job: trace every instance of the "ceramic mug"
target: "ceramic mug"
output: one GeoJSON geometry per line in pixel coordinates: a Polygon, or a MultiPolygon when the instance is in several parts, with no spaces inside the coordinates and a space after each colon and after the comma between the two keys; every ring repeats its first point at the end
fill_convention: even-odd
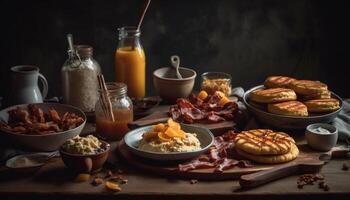
{"type": "Polygon", "coordinates": [[[17,66],[11,67],[11,88],[9,98],[9,103],[13,105],[16,104],[38,103],[42,103],[46,97],[48,92],[48,84],[46,79],[43,75],[39,73],[39,68],[35,66],[29,65],[21,65],[17,66]],[[41,92],[38,86],[38,80],[40,80],[42,84],[42,90],[41,92]]]}

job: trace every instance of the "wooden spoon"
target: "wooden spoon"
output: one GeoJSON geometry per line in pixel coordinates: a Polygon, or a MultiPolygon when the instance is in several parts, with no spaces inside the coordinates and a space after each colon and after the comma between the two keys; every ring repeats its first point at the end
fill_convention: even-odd
{"type": "Polygon", "coordinates": [[[271,169],[254,173],[241,176],[239,182],[242,188],[251,188],[256,187],[269,182],[285,177],[296,174],[310,173],[314,173],[319,171],[322,167],[324,165],[324,161],[319,160],[318,156],[313,155],[309,157],[299,159],[299,158],[293,161],[278,166],[271,169]]]}
{"type": "Polygon", "coordinates": [[[171,63],[173,67],[174,67],[176,71],[176,75],[178,79],[182,79],[182,76],[179,72],[180,61],[180,57],[176,55],[172,55],[174,56],[171,56],[171,63]]]}

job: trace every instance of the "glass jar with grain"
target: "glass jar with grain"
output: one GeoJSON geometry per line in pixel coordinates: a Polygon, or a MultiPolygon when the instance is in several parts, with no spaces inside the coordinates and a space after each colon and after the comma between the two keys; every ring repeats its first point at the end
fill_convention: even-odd
{"type": "Polygon", "coordinates": [[[95,107],[96,121],[96,133],[101,137],[107,140],[118,140],[122,139],[125,134],[129,131],[128,127],[128,123],[133,121],[133,105],[131,99],[127,95],[127,88],[126,84],[122,83],[106,83],[107,88],[108,92],[107,93],[107,97],[111,104],[112,111],[114,118],[114,122],[106,112],[103,101],[102,94],[103,90],[100,90],[100,98],[97,102],[95,107]]]}
{"type": "Polygon", "coordinates": [[[223,72],[206,72],[201,75],[202,80],[201,83],[201,90],[203,90],[212,95],[213,94],[217,91],[219,91],[223,92],[226,96],[230,96],[231,94],[231,75],[223,72]]]}
{"type": "Polygon", "coordinates": [[[93,47],[86,45],[75,45],[74,50],[68,50],[69,57],[64,64],[61,70],[62,82],[63,103],[72,105],[79,108],[85,112],[93,112],[95,108],[95,105],[98,99],[98,83],[97,76],[101,73],[101,69],[99,64],[93,57],[93,47]]]}

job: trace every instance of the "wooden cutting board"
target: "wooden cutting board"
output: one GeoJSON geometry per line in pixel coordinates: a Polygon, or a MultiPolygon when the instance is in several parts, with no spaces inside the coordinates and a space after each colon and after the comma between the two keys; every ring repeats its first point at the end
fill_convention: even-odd
{"type": "MultiPolygon", "coordinates": [[[[166,164],[159,162],[142,158],[130,153],[125,144],[122,140],[118,146],[118,154],[131,165],[140,169],[145,172],[165,176],[187,178],[191,179],[212,180],[228,180],[239,179],[243,175],[261,171],[267,171],[277,167],[281,168],[288,167],[295,164],[299,166],[300,165],[304,165],[300,169],[305,171],[307,173],[312,173],[316,172],[320,170],[324,163],[324,162],[319,160],[320,153],[313,152],[305,145],[299,147],[300,153],[297,159],[293,161],[287,163],[281,164],[255,164],[254,167],[248,168],[243,168],[235,167],[231,169],[226,170],[222,173],[214,173],[212,169],[199,169],[193,170],[186,172],[180,172],[177,167],[178,163],[166,163],[166,164]]],[[[255,184],[250,182],[246,184],[255,184]]]]}
{"type": "MultiPolygon", "coordinates": [[[[170,107],[170,106],[163,105],[157,107],[153,109],[153,112],[149,115],[129,123],[128,125],[130,129],[133,129],[149,125],[166,122],[169,118],[168,112],[170,107]]],[[[208,124],[200,123],[195,123],[190,125],[197,126],[207,128],[212,131],[213,134],[216,135],[221,134],[228,130],[232,130],[236,125],[235,121],[230,120],[232,121],[226,121],[215,123],[206,123],[208,124]]]]}

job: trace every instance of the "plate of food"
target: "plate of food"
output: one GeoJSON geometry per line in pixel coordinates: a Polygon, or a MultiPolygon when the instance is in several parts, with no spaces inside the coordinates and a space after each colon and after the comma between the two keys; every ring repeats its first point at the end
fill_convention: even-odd
{"type": "Polygon", "coordinates": [[[336,94],[328,89],[327,85],[318,81],[304,80],[297,80],[293,78],[282,76],[271,76],[266,79],[264,85],[260,85],[252,88],[245,92],[243,100],[247,107],[254,115],[258,120],[268,125],[279,128],[288,129],[305,129],[309,124],[318,123],[329,123],[335,118],[342,108],[342,99],[336,94]]]}
{"type": "Polygon", "coordinates": [[[126,134],[124,138],[124,141],[127,147],[130,151],[138,156],[154,160],[168,161],[185,160],[196,157],[207,151],[214,141],[214,136],[209,130],[205,128],[192,126],[184,124],[180,124],[170,119],[164,124],[160,123],[156,125],[147,126],[133,130],[126,134]]]}
{"type": "Polygon", "coordinates": [[[86,115],[79,109],[69,105],[54,103],[36,103],[34,104],[25,104],[12,106],[0,111],[0,134],[8,137],[25,148],[32,150],[43,151],[53,151],[58,150],[61,145],[67,140],[80,134],[86,122],[86,115]]]}

